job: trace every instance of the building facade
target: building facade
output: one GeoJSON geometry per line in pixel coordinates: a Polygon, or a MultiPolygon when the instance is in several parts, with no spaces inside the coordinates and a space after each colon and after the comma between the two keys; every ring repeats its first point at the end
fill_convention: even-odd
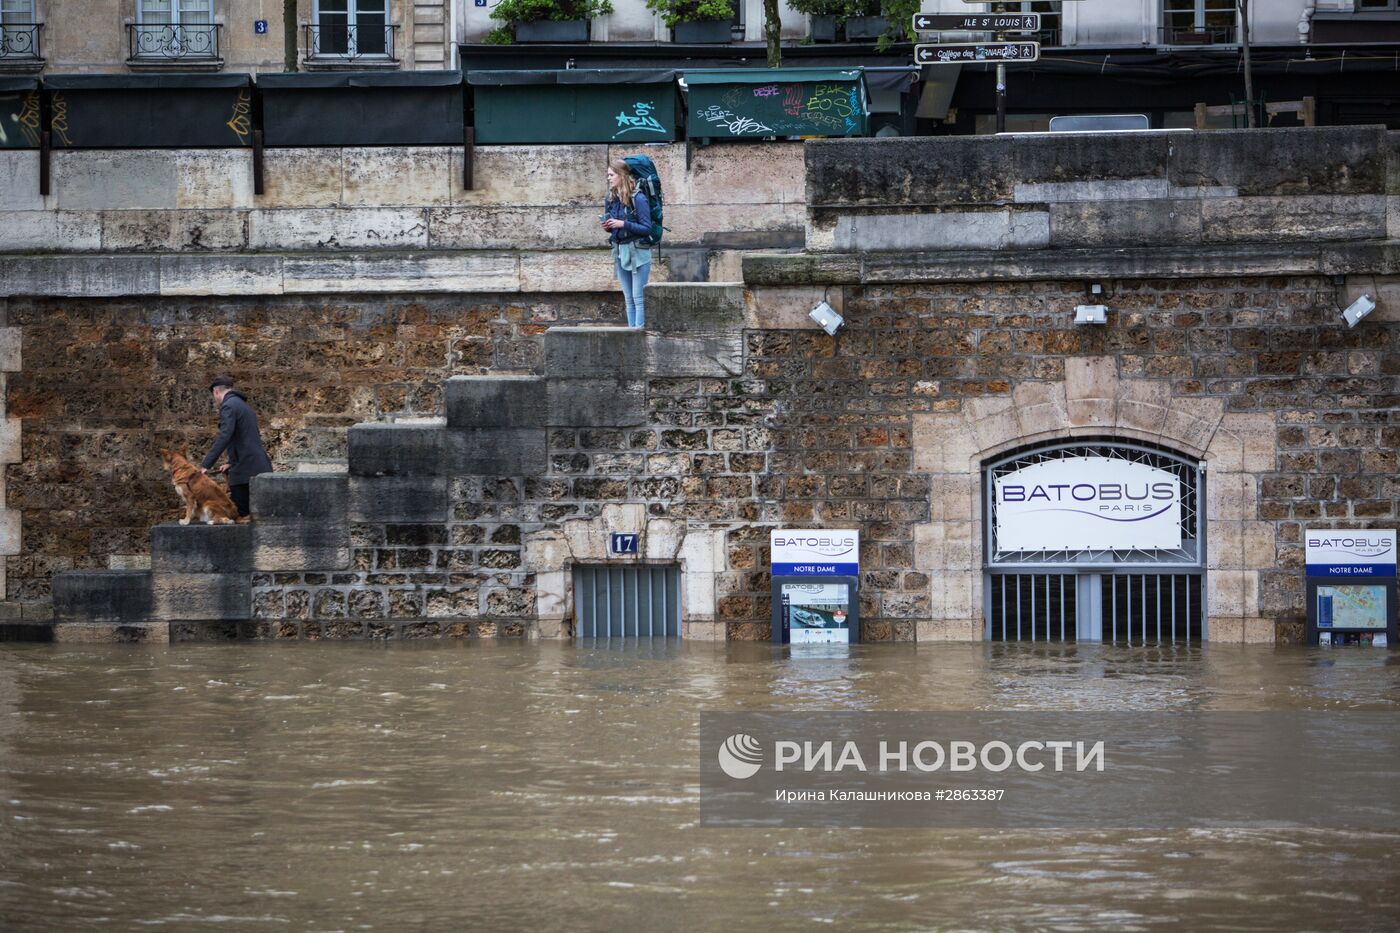
{"type": "MultiPolygon", "coordinates": [[[[163,69],[251,71],[282,71],[286,36],[283,3],[265,0],[5,0],[0,13],[0,71],[42,70],[52,73],[102,73],[163,69]]],[[[297,0],[294,28],[298,64],[303,67],[452,68],[458,63],[457,45],[477,46],[503,22],[491,18],[496,0],[297,0]]],[[[1193,48],[1237,45],[1239,20],[1232,0],[1020,0],[997,8],[1042,14],[1040,40],[1046,48],[1193,48]]],[[[1251,41],[1261,45],[1394,42],[1400,39],[1400,9],[1394,0],[1254,0],[1251,6],[1251,41]]],[[[673,32],[643,0],[615,0],[613,12],[590,22],[587,45],[672,43],[673,32]]],[[[743,48],[764,43],[762,0],[736,0],[730,31],[722,35],[722,44],[743,48]]],[[[810,16],[783,4],[781,36],[793,48],[827,41],[810,16]]],[[[928,0],[919,6],[927,12],[966,12],[993,7],[954,0],[928,0]]],[[[883,20],[873,34],[865,32],[842,46],[872,46],[885,25],[883,20]]],[[[517,47],[527,61],[545,51],[523,43],[517,47]]],[[[906,43],[910,36],[894,30],[889,38],[906,43]]],[[[901,45],[892,54],[902,62],[909,52],[901,45]]],[[[852,47],[831,54],[858,54],[852,47]]]]}
{"type": "MultiPolygon", "coordinates": [[[[267,72],[284,70],[286,33],[283,2],[275,0],[6,0],[0,20],[0,71],[37,70],[54,74],[189,71],[267,72]]],[[[451,43],[453,6],[448,0],[297,0],[293,27],[299,68],[382,68],[431,69],[451,67],[454,55],[451,43]]]]}

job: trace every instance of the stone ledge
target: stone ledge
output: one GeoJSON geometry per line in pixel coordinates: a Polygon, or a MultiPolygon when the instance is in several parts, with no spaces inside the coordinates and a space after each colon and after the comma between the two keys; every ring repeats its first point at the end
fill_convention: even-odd
{"type": "Polygon", "coordinates": [[[0,297],[91,297],[294,295],[311,294],[585,292],[616,289],[610,257],[602,248],[535,252],[475,250],[430,250],[182,254],[71,254],[1,253],[0,297]]]}
{"type": "Polygon", "coordinates": [[[1400,274],[1400,240],[1325,242],[1309,245],[1243,245],[1200,248],[1061,249],[1006,251],[949,251],[910,253],[753,254],[743,258],[744,282],[750,286],[854,285],[880,283],[919,284],[1027,279],[1194,278],[1205,276],[1262,276],[1376,274],[1400,274]]]}

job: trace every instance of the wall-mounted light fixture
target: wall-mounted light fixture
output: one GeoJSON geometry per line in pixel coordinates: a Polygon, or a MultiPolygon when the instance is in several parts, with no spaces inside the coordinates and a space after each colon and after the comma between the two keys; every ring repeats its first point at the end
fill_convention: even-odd
{"type": "Polygon", "coordinates": [[[1369,294],[1363,294],[1350,305],[1342,311],[1342,315],[1349,328],[1353,328],[1376,308],[1376,303],[1369,294]]]}
{"type": "Polygon", "coordinates": [[[1091,282],[1086,289],[1091,299],[1098,299],[1098,302],[1081,304],[1076,307],[1076,314],[1074,323],[1078,325],[1093,324],[1102,325],[1107,323],[1107,306],[1102,303],[1104,295],[1104,289],[1102,284],[1098,282],[1091,282]]]}
{"type": "Polygon", "coordinates": [[[844,318],[831,307],[827,301],[823,299],[809,313],[809,317],[831,336],[835,336],[844,323],[844,318]]]}

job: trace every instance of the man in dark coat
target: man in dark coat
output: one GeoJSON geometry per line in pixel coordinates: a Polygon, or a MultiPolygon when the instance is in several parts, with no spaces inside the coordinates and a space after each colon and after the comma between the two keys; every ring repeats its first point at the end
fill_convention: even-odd
{"type": "Polygon", "coordinates": [[[217,376],[210,385],[215,405],[219,411],[219,433],[212,448],[201,463],[201,469],[207,473],[220,456],[227,451],[227,463],[216,472],[227,472],[230,495],[238,510],[240,516],[248,516],[250,509],[250,482],[254,475],[271,472],[273,468],[262,442],[255,414],[242,394],[234,390],[234,379],[229,376],[217,376]]]}

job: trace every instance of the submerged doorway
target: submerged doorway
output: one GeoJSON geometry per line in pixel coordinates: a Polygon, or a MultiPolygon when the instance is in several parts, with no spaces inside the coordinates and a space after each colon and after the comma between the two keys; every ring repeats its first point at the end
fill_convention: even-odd
{"type": "Polygon", "coordinates": [[[1134,644],[1200,642],[1205,636],[1203,577],[1204,545],[1199,505],[1203,500],[1203,474],[1198,462],[1156,445],[1107,439],[1026,447],[983,466],[985,638],[997,641],[1099,641],[1134,644]]]}
{"type": "Polygon", "coordinates": [[[680,636],[680,568],[676,565],[585,565],[575,565],[573,573],[573,597],[576,638],[663,638],[680,636]]]}

